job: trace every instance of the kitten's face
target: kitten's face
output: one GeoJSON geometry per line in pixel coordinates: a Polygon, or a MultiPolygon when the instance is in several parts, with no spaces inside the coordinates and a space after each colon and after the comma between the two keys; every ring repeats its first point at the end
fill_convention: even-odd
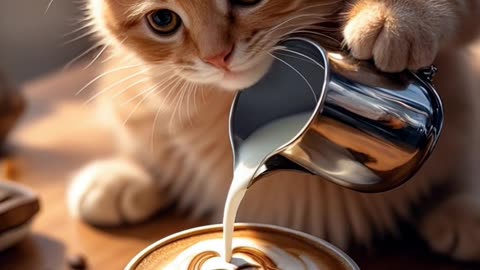
{"type": "Polygon", "coordinates": [[[294,31],[322,21],[337,8],[339,0],[120,0],[90,0],[93,17],[98,27],[108,31],[103,32],[110,37],[123,41],[122,45],[133,51],[147,63],[153,65],[162,65],[166,68],[174,70],[181,76],[192,82],[214,84],[226,89],[241,89],[252,85],[266,73],[272,61],[270,53],[278,41],[294,31]]]}

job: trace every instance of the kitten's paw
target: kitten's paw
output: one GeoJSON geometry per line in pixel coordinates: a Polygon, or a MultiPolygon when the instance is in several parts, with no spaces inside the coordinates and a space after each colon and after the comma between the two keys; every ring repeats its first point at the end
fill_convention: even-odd
{"type": "Polygon", "coordinates": [[[106,226],[118,225],[124,223],[137,223],[145,220],[153,214],[165,203],[158,192],[158,190],[149,174],[141,168],[129,161],[113,159],[111,160],[97,161],[88,165],[79,172],[74,178],[69,188],[67,196],[68,205],[70,213],[75,217],[79,217],[92,224],[106,226]]]}
{"type": "Polygon", "coordinates": [[[420,225],[421,232],[433,250],[440,253],[462,260],[480,262],[480,199],[472,197],[456,197],[449,200],[431,212],[425,217],[420,225]]]}
{"type": "Polygon", "coordinates": [[[436,21],[430,23],[431,18],[425,18],[425,12],[421,8],[421,1],[416,1],[410,5],[403,2],[383,1],[364,1],[366,4],[359,4],[350,11],[349,19],[343,31],[345,41],[355,58],[363,60],[373,59],[377,67],[381,70],[387,72],[399,72],[406,69],[415,70],[425,67],[433,63],[439,48],[439,36],[436,21]]]}

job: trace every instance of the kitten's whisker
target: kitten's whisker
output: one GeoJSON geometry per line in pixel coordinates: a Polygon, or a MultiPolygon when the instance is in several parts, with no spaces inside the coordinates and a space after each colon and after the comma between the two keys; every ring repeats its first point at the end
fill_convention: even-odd
{"type": "MultiPolygon", "coordinates": [[[[193,65],[189,65],[179,64],[172,61],[161,61],[157,62],[153,62],[152,64],[162,65],[163,66],[168,65],[174,68],[183,70],[187,69],[194,70],[191,72],[206,72],[211,71],[211,69],[201,68],[196,67],[193,65]]],[[[215,71],[203,75],[207,76],[215,74],[215,71]]]]}
{"type": "MultiPolygon", "coordinates": [[[[162,90],[162,91],[166,89],[168,90],[167,95],[165,96],[163,101],[160,107],[163,107],[168,100],[169,100],[170,96],[173,92],[177,93],[172,100],[172,101],[168,106],[170,107],[175,102],[176,98],[179,94],[179,92],[177,89],[178,85],[185,82],[184,81],[178,77],[176,77],[177,79],[174,85],[169,89],[166,88],[162,90]]],[[[171,130],[173,126],[170,124],[174,123],[172,122],[172,118],[174,117],[176,111],[176,107],[175,105],[173,113],[170,116],[170,118],[168,128],[171,130]]]]}
{"type": "Polygon", "coordinates": [[[176,90],[177,94],[172,101],[173,104],[174,102],[174,109],[172,114],[170,118],[169,125],[171,127],[173,127],[173,121],[175,120],[175,116],[178,110],[178,118],[181,123],[182,121],[182,111],[177,109],[181,108],[181,104],[183,100],[183,98],[185,94],[185,87],[186,83],[187,82],[183,81],[181,86],[179,90],[176,90]],[[178,101],[177,99],[178,96],[178,101]]]}
{"type": "Polygon", "coordinates": [[[183,123],[182,119],[182,110],[180,109],[181,105],[181,103],[183,100],[184,93],[183,86],[185,85],[182,85],[182,89],[181,87],[179,92],[177,89],[178,94],[176,94],[172,102],[174,105],[174,111],[170,117],[169,126],[171,129],[172,130],[174,126],[175,119],[176,113],[177,115],[178,113],[177,118],[180,123],[183,123]],[[177,99],[178,96],[178,101],[177,99]]]}
{"type": "Polygon", "coordinates": [[[281,41],[285,39],[285,36],[288,36],[296,31],[297,31],[303,28],[304,27],[303,25],[298,27],[297,27],[288,32],[276,39],[275,40],[267,39],[262,43],[259,42],[256,46],[250,49],[250,52],[253,52],[253,55],[255,55],[262,51],[265,52],[266,52],[263,48],[267,47],[267,45],[272,44],[272,47],[274,44],[278,44],[281,41]]]}
{"type": "Polygon", "coordinates": [[[310,26],[303,28],[306,30],[321,30],[323,32],[329,32],[336,33],[340,32],[343,28],[344,27],[328,27],[320,25],[310,25],[310,26]]]}
{"type": "MultiPolygon", "coordinates": [[[[289,25],[287,26],[284,25],[294,20],[304,18],[308,19],[313,17],[314,18],[322,19],[323,22],[326,19],[323,17],[322,16],[326,14],[306,13],[308,14],[300,14],[289,19],[283,22],[269,30],[269,32],[267,32],[266,36],[270,35],[279,29],[283,29],[280,27],[284,26],[286,27],[290,27],[289,25]]],[[[308,25],[312,23],[310,23],[303,23],[301,24],[308,25]]]]}
{"type": "MultiPolygon", "coordinates": [[[[308,6],[306,6],[299,10],[300,11],[306,10],[310,10],[312,8],[318,7],[322,7],[334,5],[338,5],[341,2],[346,2],[343,0],[336,0],[332,1],[319,4],[315,4],[308,6]]],[[[337,9],[338,10],[339,6],[337,9]]],[[[334,12],[333,10],[332,12],[334,12]]]]}
{"type": "MultiPolygon", "coordinates": [[[[104,46],[104,47],[96,56],[84,69],[85,70],[92,66],[102,55],[108,48],[108,47],[112,45],[110,43],[106,43],[104,46]]],[[[126,37],[118,43],[121,45],[126,41],[127,37],[126,37]]]]}
{"type": "Polygon", "coordinates": [[[95,30],[91,30],[91,31],[86,32],[82,34],[81,35],[67,41],[63,43],[62,42],[62,46],[65,46],[74,42],[82,39],[91,35],[95,34],[96,32],[95,30]]]}
{"type": "Polygon", "coordinates": [[[137,85],[145,82],[149,79],[147,78],[143,78],[138,80],[124,88],[120,91],[114,94],[112,97],[114,99],[119,97],[128,91],[128,90],[137,85]]]}
{"type": "MultiPolygon", "coordinates": [[[[160,83],[157,84],[148,89],[147,93],[144,96],[136,105],[126,118],[123,123],[123,126],[125,126],[129,120],[148,97],[155,92],[155,90],[162,84],[160,83]]],[[[143,90],[142,93],[144,92],[143,90]]],[[[129,103],[128,101],[127,103],[129,103]]]]}
{"type": "MultiPolygon", "coordinates": [[[[180,98],[179,108],[186,104],[185,113],[187,119],[186,120],[190,123],[188,124],[193,124],[190,120],[190,111],[188,89],[189,84],[187,84],[183,89],[182,91],[183,93],[181,97],[180,98]],[[185,98],[185,102],[184,100],[185,98]]],[[[182,117],[181,119],[183,119],[182,117]]]]}
{"type": "Polygon", "coordinates": [[[335,22],[335,21],[340,22],[344,22],[348,21],[350,17],[350,13],[348,12],[342,12],[338,14],[337,13],[336,20],[332,20],[335,22]]]}
{"type": "MultiPolygon", "coordinates": [[[[300,14],[289,19],[280,24],[273,28],[265,34],[263,38],[254,46],[254,49],[260,47],[264,47],[271,42],[269,39],[274,33],[280,31],[291,28],[295,28],[292,30],[290,30],[280,36],[279,42],[284,37],[292,34],[299,30],[303,29],[314,28],[314,25],[324,22],[327,19],[324,17],[325,13],[317,14],[307,13],[309,14],[300,14]],[[308,22],[297,22],[294,24],[286,24],[289,22],[300,18],[305,18],[308,22]],[[313,17],[313,21],[308,21],[311,19],[308,19],[313,17]],[[266,39],[267,43],[264,42],[266,39]]],[[[320,29],[321,27],[316,28],[320,29]]]]}
{"type": "Polygon", "coordinates": [[[75,96],[77,96],[97,81],[107,75],[124,70],[128,69],[133,68],[139,67],[145,65],[143,64],[138,64],[134,65],[124,66],[107,71],[97,76],[88,83],[78,91],[75,94],[75,96]]]}
{"type": "Polygon", "coordinates": [[[115,57],[115,54],[114,53],[110,53],[108,57],[107,57],[103,60],[99,63],[102,63],[103,64],[111,60],[115,57]]]}
{"type": "Polygon", "coordinates": [[[299,30],[301,31],[297,31],[294,33],[304,33],[308,34],[317,35],[328,39],[335,42],[336,43],[340,45],[343,44],[340,41],[332,37],[322,33],[313,31],[303,30],[299,30]]]}
{"type": "Polygon", "coordinates": [[[318,102],[318,100],[316,96],[316,94],[312,86],[303,74],[290,64],[282,59],[275,56],[271,53],[269,53],[272,57],[283,63],[287,66],[289,67],[299,75],[305,82],[308,86],[312,94],[315,101],[316,102],[318,102]]]}
{"type": "Polygon", "coordinates": [[[194,87],[194,83],[189,82],[188,89],[187,87],[186,92],[187,98],[186,96],[187,112],[187,119],[190,127],[193,127],[193,116],[194,115],[196,111],[195,104],[196,106],[195,96],[193,90],[194,87]],[[193,98],[193,108],[194,106],[193,115],[192,112],[190,105],[191,107],[191,103],[190,99],[193,98]]]}
{"type": "Polygon", "coordinates": [[[135,77],[145,73],[149,69],[144,69],[142,70],[134,73],[120,80],[119,80],[105,88],[100,91],[94,95],[85,102],[85,104],[88,104],[95,99],[101,95],[112,89],[117,86],[135,77]]]}
{"type": "MultiPolygon", "coordinates": [[[[305,60],[303,61],[309,62],[316,65],[322,69],[325,69],[325,66],[320,63],[311,57],[296,51],[290,50],[286,48],[278,48],[275,50],[283,51],[294,54],[298,55],[301,57],[293,57],[300,60],[305,60]],[[310,61],[306,61],[306,59],[308,60],[310,61]]],[[[288,54],[285,54],[283,55],[292,57],[294,56],[292,56],[288,54]]]]}
{"type": "Polygon", "coordinates": [[[49,3],[48,3],[46,8],[44,12],[44,15],[46,15],[53,4],[54,0],[50,0],[49,3]]]}
{"type": "MultiPolygon", "coordinates": [[[[252,49],[260,47],[264,47],[268,44],[271,43],[275,44],[275,42],[272,42],[272,36],[278,31],[283,31],[289,28],[300,29],[302,28],[304,24],[294,24],[290,25],[286,25],[273,31],[271,31],[267,32],[264,36],[254,43],[250,44],[248,48],[250,50],[254,50],[252,49]]],[[[280,37],[282,37],[286,34],[281,34],[280,37]]],[[[292,32],[291,31],[290,29],[287,33],[288,33],[292,32]]],[[[276,39],[279,40],[281,39],[276,39]]]]}
{"type": "Polygon", "coordinates": [[[93,23],[86,23],[88,24],[83,24],[82,26],[77,28],[74,30],[67,33],[62,36],[67,37],[78,32],[93,26],[93,23]]]}
{"type": "Polygon", "coordinates": [[[71,18],[67,20],[69,26],[76,26],[80,24],[91,24],[92,26],[95,24],[94,21],[94,17],[92,16],[86,15],[88,16],[83,16],[79,18],[71,18]]]}
{"type": "Polygon", "coordinates": [[[104,46],[100,51],[93,59],[90,63],[83,68],[83,70],[85,70],[92,66],[102,55],[107,49],[110,46],[108,45],[104,45],[104,46]]]}
{"type": "Polygon", "coordinates": [[[63,67],[63,70],[67,70],[68,69],[75,63],[82,58],[87,55],[94,50],[102,46],[98,44],[95,44],[71,60],[63,67]]]}
{"type": "Polygon", "coordinates": [[[154,155],[155,151],[154,152],[155,144],[155,136],[157,123],[160,112],[162,109],[162,108],[160,105],[156,112],[153,123],[152,127],[151,142],[151,154],[154,155]]]}
{"type": "Polygon", "coordinates": [[[183,65],[179,64],[169,61],[167,62],[160,62],[157,64],[163,64],[161,65],[167,64],[171,65],[173,67],[185,69],[192,69],[192,70],[201,72],[204,71],[209,71],[209,69],[204,69],[195,67],[191,65],[183,65]]]}
{"type": "MultiPolygon", "coordinates": [[[[167,89],[169,90],[168,92],[158,109],[155,116],[152,129],[152,133],[151,137],[152,139],[151,143],[152,147],[152,152],[154,149],[154,145],[156,129],[157,122],[159,114],[162,110],[163,106],[168,99],[171,93],[175,91],[177,86],[184,81],[180,79],[181,78],[175,76],[175,74],[173,74],[170,78],[174,78],[173,82],[172,82],[165,86],[166,87],[159,92],[162,92],[167,89]],[[169,89],[167,88],[173,83],[175,84],[169,89]]],[[[157,87],[152,91],[146,96],[145,96],[139,104],[137,104],[136,108],[137,110],[139,106],[151,93],[155,93],[155,90],[159,87],[157,87]]],[[[171,128],[169,125],[169,129],[171,128]]],[[[158,91],[157,94],[159,93],[158,91]]]]}
{"type": "MultiPolygon", "coordinates": [[[[303,29],[307,29],[311,27],[316,24],[318,24],[324,22],[324,19],[322,18],[313,18],[310,20],[305,22],[289,25],[285,25],[281,28],[280,28],[275,31],[286,30],[290,28],[293,28],[298,30],[303,29]]],[[[294,32],[293,30],[288,30],[286,33],[290,34],[294,32]]],[[[284,34],[280,35],[283,36],[288,35],[284,33],[284,34]]],[[[274,34],[272,33],[268,35],[271,36],[269,35],[274,34]]]]}
{"type": "MultiPolygon", "coordinates": [[[[205,92],[203,88],[200,88],[200,91],[202,99],[202,103],[204,104],[206,103],[206,99],[205,92]]],[[[198,84],[197,87],[198,89],[198,84]]]]}
{"type": "Polygon", "coordinates": [[[307,27],[310,27],[307,25],[301,25],[299,26],[295,25],[290,26],[293,27],[297,27],[285,33],[275,40],[266,40],[267,42],[263,44],[259,44],[254,48],[252,49],[256,49],[255,53],[257,53],[261,51],[266,51],[261,48],[267,47],[265,46],[271,43],[272,44],[277,44],[282,41],[286,40],[291,34],[298,33],[302,31],[307,27]]]}
{"type": "Polygon", "coordinates": [[[125,37],[117,43],[120,45],[122,45],[128,38],[128,36],[125,36],[125,37]]]}
{"type": "Polygon", "coordinates": [[[193,125],[190,108],[190,99],[192,94],[192,88],[193,83],[189,82],[188,81],[187,86],[185,92],[186,90],[186,108],[187,120],[190,126],[194,126],[193,125]]]}
{"type": "Polygon", "coordinates": [[[199,85],[197,83],[193,83],[192,86],[192,90],[194,93],[194,112],[197,113],[199,109],[198,104],[198,99],[199,99],[198,95],[199,85]]]}
{"type": "Polygon", "coordinates": [[[315,4],[303,7],[295,12],[299,12],[305,10],[311,10],[312,8],[319,7],[323,7],[331,5],[335,5],[342,1],[343,0],[337,0],[333,1],[324,3],[316,4],[315,4]]]}
{"type": "Polygon", "coordinates": [[[315,65],[315,63],[313,63],[313,62],[303,58],[291,55],[292,54],[283,53],[277,52],[279,51],[274,51],[274,54],[277,55],[283,56],[299,60],[310,64],[315,65]]]}
{"type": "Polygon", "coordinates": [[[167,103],[169,99],[172,92],[176,91],[179,84],[184,82],[184,80],[183,79],[179,77],[175,77],[176,80],[175,81],[174,85],[170,88],[169,88],[171,84],[167,85],[169,86],[156,93],[158,94],[166,90],[168,91],[166,96],[163,99],[162,105],[164,105],[166,101],[167,103]]]}
{"type": "MultiPolygon", "coordinates": [[[[105,63],[111,60],[119,55],[117,51],[118,50],[113,50],[109,52],[109,56],[105,58],[105,59],[101,61],[101,63],[105,63]]],[[[130,55],[124,56],[121,57],[123,58],[122,60],[123,62],[127,62],[131,60],[135,56],[128,54],[130,55]]]]}
{"type": "Polygon", "coordinates": [[[319,16],[318,14],[314,14],[308,13],[310,14],[300,14],[296,16],[292,17],[270,29],[268,33],[267,34],[271,33],[282,26],[296,19],[298,19],[306,17],[310,17],[314,16],[315,17],[319,16]]]}
{"type": "Polygon", "coordinates": [[[151,87],[138,93],[137,94],[121,104],[123,106],[127,105],[128,104],[139,97],[146,94],[149,94],[149,92],[154,91],[159,87],[163,86],[161,85],[163,84],[168,82],[169,83],[165,86],[169,86],[171,83],[171,81],[170,80],[175,78],[175,75],[172,75],[168,77],[155,84],[151,87]]]}
{"type": "Polygon", "coordinates": [[[198,111],[197,95],[198,85],[194,83],[192,83],[193,98],[194,102],[193,100],[194,106],[194,113],[197,113],[198,111]]]}
{"type": "MultiPolygon", "coordinates": [[[[179,83],[183,81],[184,80],[175,73],[174,73],[169,76],[169,77],[164,79],[159,82],[155,88],[150,90],[152,92],[157,94],[157,95],[163,92],[171,89],[175,89],[178,85],[179,83]],[[161,87],[164,89],[160,89],[162,90],[155,92],[157,91],[156,90],[161,87]]],[[[162,105],[163,103],[164,105],[166,100],[167,102],[170,95],[170,93],[169,91],[162,101],[162,105]]],[[[143,94],[147,91],[142,91],[142,93],[138,94],[134,98],[138,97],[138,96],[143,94]]],[[[170,72],[170,70],[166,70],[168,71],[163,72],[163,74],[169,72],[170,72]]],[[[129,102],[128,100],[127,103],[129,102]]]]}
{"type": "Polygon", "coordinates": [[[249,50],[254,52],[257,53],[263,50],[262,48],[266,47],[269,44],[273,44],[271,45],[277,44],[281,41],[283,40],[290,35],[309,26],[310,24],[305,25],[303,24],[298,24],[287,26],[286,26],[282,29],[285,29],[291,27],[295,27],[294,29],[290,30],[283,34],[278,38],[273,40],[269,38],[269,35],[265,35],[265,37],[257,43],[254,47],[249,50]]]}

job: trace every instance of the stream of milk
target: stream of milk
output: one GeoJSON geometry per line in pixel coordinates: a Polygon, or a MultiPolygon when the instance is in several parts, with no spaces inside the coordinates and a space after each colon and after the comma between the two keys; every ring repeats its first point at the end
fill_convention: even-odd
{"type": "Polygon", "coordinates": [[[226,262],[230,262],[232,258],[232,244],[235,220],[238,209],[247,191],[248,186],[254,177],[257,170],[263,165],[264,159],[270,155],[274,151],[287,143],[298,134],[308,121],[312,113],[302,113],[273,121],[262,127],[257,130],[246,139],[238,150],[237,161],[238,166],[235,169],[231,186],[227,198],[225,206],[223,222],[224,252],[222,256],[226,262]]]}

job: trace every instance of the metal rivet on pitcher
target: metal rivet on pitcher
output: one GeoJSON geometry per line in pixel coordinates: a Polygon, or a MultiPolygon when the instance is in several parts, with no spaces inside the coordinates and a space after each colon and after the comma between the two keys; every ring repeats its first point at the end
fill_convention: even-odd
{"type": "Polygon", "coordinates": [[[431,83],[433,83],[433,80],[435,76],[436,76],[438,72],[438,68],[434,65],[431,65],[430,67],[423,69],[422,69],[416,73],[421,77],[421,78],[431,83]]]}

